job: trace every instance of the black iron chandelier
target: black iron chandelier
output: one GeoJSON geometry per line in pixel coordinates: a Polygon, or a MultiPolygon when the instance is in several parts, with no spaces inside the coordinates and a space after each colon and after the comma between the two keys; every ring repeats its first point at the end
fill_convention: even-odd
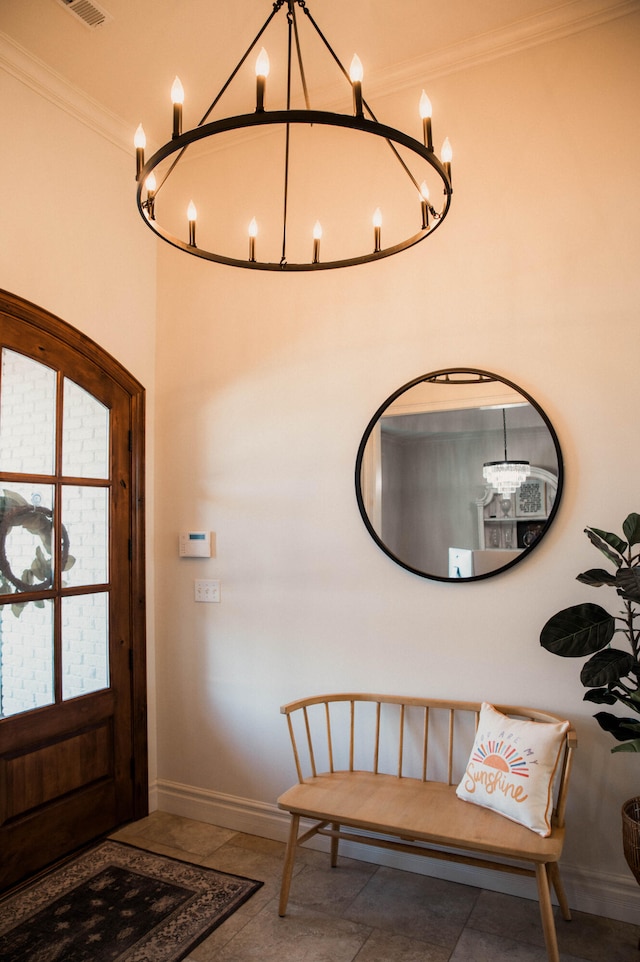
{"type": "Polygon", "coordinates": [[[196,127],[182,132],[184,91],[177,76],[172,87],[173,123],[172,138],[145,161],[146,138],[141,124],[135,135],[138,210],[147,226],[169,244],[192,255],[234,267],[281,271],[310,271],[350,266],[378,260],[406,249],[426,239],[442,224],[449,210],[452,192],[450,143],[446,139],[439,158],[433,149],[430,101],[423,89],[417,109],[422,122],[422,141],[377,120],[363,95],[363,66],[355,54],[348,73],[302,0],[276,0],[269,16],[196,127]],[[211,121],[210,117],[263,37],[273,18],[283,9],[287,14],[285,108],[268,110],[267,79],[270,73],[269,57],[263,45],[255,62],[255,110],[211,121]],[[300,8],[320,41],[320,50],[329,54],[350,88],[351,113],[311,109],[296,8],[300,8]],[[242,174],[243,162],[229,164],[228,150],[238,146],[244,158],[252,157],[256,163],[256,175],[242,174]],[[304,108],[293,107],[294,48],[304,108]],[[341,155],[334,138],[328,147],[318,139],[325,132],[347,134],[341,155]],[[266,142],[275,144],[278,160],[267,177],[266,142]],[[329,201],[342,213],[342,223],[331,222],[329,201]],[[440,187],[444,198],[438,210],[430,198],[440,187]],[[294,153],[297,148],[302,158],[299,171],[295,169],[294,153]],[[313,179],[309,170],[315,161],[321,171],[313,179]],[[244,217],[244,241],[236,236],[244,217]],[[372,164],[365,177],[360,171],[367,160],[372,164]],[[262,203],[261,216],[248,209],[262,203]],[[240,178],[233,189],[225,178],[240,178]],[[381,186],[387,179],[395,181],[392,189],[381,186]],[[332,163],[336,169],[332,180],[327,174],[332,163]],[[267,212],[279,222],[275,231],[267,212]],[[293,214],[296,189],[299,208],[293,214]],[[264,199],[258,202],[255,192],[260,189],[264,199]],[[241,197],[235,209],[230,198],[241,197]],[[349,202],[354,209],[345,214],[349,202]],[[389,230],[386,219],[391,212],[389,230]]]}

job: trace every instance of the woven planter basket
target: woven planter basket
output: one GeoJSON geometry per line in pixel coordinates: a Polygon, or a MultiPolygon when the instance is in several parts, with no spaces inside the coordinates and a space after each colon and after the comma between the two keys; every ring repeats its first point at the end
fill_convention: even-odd
{"type": "Polygon", "coordinates": [[[640,796],[629,799],[623,804],[622,811],[623,844],[624,854],[628,865],[640,885],[640,796]]]}

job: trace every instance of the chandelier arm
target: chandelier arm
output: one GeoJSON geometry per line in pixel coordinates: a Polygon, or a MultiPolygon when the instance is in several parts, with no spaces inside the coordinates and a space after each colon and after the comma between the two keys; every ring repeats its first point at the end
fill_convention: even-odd
{"type": "MultiPolygon", "coordinates": [[[[232,82],[246,60],[266,30],[273,18],[281,8],[286,0],[275,0],[272,11],[254,39],[209,107],[197,125],[199,127],[203,125],[207,120],[232,82]]],[[[188,145],[185,145],[180,151],[172,163],[164,176],[156,188],[156,196],[163,186],[183,156],[186,150],[188,145]]]]}
{"type": "Polygon", "coordinates": [[[351,81],[348,72],[333,49],[331,45],[324,35],[308,9],[303,4],[304,11],[319,37],[351,86],[351,81]]]}
{"type": "MultiPolygon", "coordinates": [[[[298,64],[305,103],[307,110],[311,109],[310,105],[310,101],[304,68],[296,16],[295,15],[295,7],[292,0],[289,0],[293,22],[297,56],[298,64]]],[[[308,13],[303,1],[302,5],[307,15],[308,13]]],[[[290,103],[287,104],[289,110],[290,103]]]]}
{"type": "MultiPolygon", "coordinates": [[[[391,150],[418,192],[420,194],[420,189],[416,179],[394,145],[390,140],[386,140],[387,143],[391,150]]],[[[436,216],[433,208],[431,208],[432,215],[436,216]]]]}
{"type": "Polygon", "coordinates": [[[285,0],[277,0],[273,5],[273,10],[244,54],[204,115],[197,126],[201,126],[207,121],[209,116],[220,100],[254,48],[266,30],[273,18],[284,4],[285,0]]]}

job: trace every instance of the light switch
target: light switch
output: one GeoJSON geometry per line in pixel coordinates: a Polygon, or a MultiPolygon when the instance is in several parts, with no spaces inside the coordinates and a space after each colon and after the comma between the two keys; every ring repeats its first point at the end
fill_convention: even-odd
{"type": "Polygon", "coordinates": [[[216,603],[220,602],[220,580],[196,579],[194,583],[195,586],[194,597],[195,602],[216,603]]]}

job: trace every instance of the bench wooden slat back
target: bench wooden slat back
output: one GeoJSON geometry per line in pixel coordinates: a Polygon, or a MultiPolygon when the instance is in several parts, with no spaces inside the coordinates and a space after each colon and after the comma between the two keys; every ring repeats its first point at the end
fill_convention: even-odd
{"type": "Polygon", "coordinates": [[[330,773],[334,771],[332,738],[331,731],[331,724],[329,704],[325,703],[325,708],[327,732],[327,738],[329,761],[329,767],[330,773]]]}
{"type": "MultiPolygon", "coordinates": [[[[457,784],[462,776],[479,722],[481,703],[362,693],[343,693],[312,697],[283,706],[280,711],[286,715],[298,779],[300,783],[323,772],[364,770],[406,777],[457,784]],[[333,711],[339,712],[348,707],[349,726],[332,719],[333,711]],[[349,732],[345,744],[341,737],[344,730],[349,732]],[[306,744],[304,759],[300,748],[306,744]],[[397,721],[391,716],[397,712],[397,721]]],[[[569,729],[556,786],[555,824],[564,825],[567,787],[576,735],[569,729]]],[[[495,705],[503,714],[543,722],[562,721],[557,716],[531,708],[495,705]]]]}

